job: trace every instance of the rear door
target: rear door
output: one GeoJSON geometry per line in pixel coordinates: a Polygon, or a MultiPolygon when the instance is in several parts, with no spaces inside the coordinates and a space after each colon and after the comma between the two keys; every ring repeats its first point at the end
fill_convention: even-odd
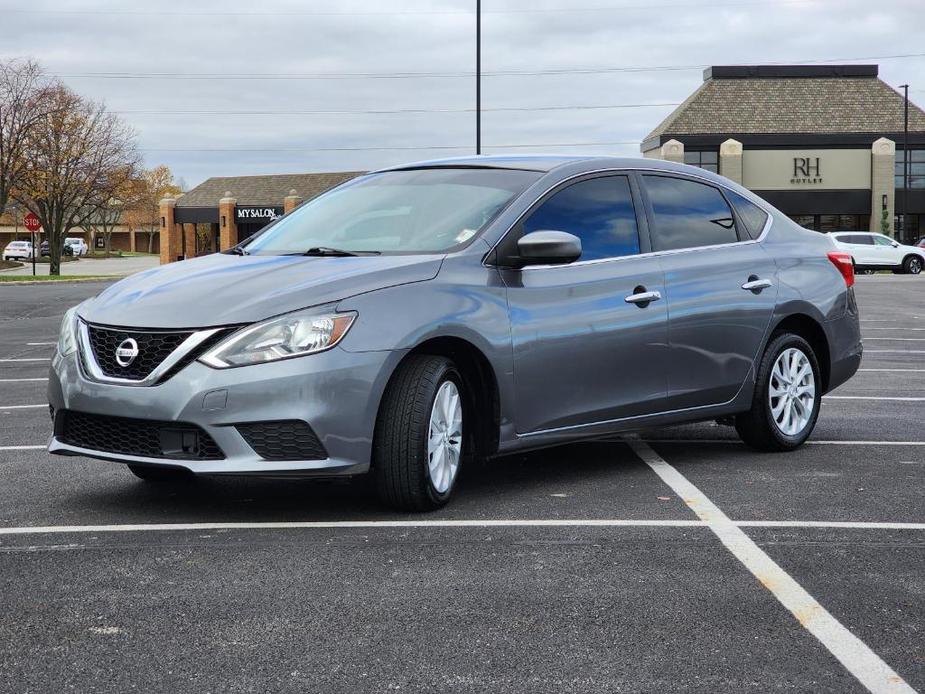
{"type": "Polygon", "coordinates": [[[762,344],[776,303],[777,287],[777,269],[774,261],[757,241],[765,224],[746,224],[746,216],[766,222],[768,214],[742,196],[736,196],[736,203],[743,212],[735,212],[721,189],[702,180],[668,175],[645,174],[641,177],[646,195],[652,244],[665,273],[669,319],[669,407],[673,410],[723,403],[734,397],[748,377],[762,344]]]}
{"type": "Polygon", "coordinates": [[[872,235],[866,234],[849,234],[846,238],[850,247],[849,251],[854,259],[857,265],[876,265],[880,264],[880,259],[876,252],[872,235]]]}
{"type": "Polygon", "coordinates": [[[666,398],[667,318],[663,276],[657,257],[639,255],[649,249],[644,213],[633,198],[634,182],[628,175],[608,175],[588,177],[565,185],[547,195],[503,241],[503,256],[515,253],[517,239],[525,233],[541,230],[566,231],[582,240],[582,256],[569,265],[539,266],[500,270],[507,289],[512,336],[516,408],[515,421],[518,434],[585,425],[664,410],[666,398]],[[657,292],[655,299],[633,303],[633,299],[646,292],[657,292]]]}

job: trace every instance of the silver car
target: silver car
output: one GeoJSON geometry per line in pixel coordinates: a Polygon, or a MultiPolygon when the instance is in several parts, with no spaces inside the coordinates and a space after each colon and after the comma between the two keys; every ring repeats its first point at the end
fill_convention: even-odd
{"type": "Polygon", "coordinates": [[[659,425],[714,419],[734,426],[744,441],[756,449],[786,451],[802,445],[814,428],[824,394],[855,374],[862,352],[851,260],[822,235],[802,229],[748,190],[701,169],[653,160],[603,158],[473,157],[415,164],[366,174],[315,198],[227,252],[162,266],[122,280],[66,313],[48,384],[54,425],[49,452],[123,462],[143,480],[166,481],[193,474],[326,477],[371,474],[383,501],[400,509],[425,510],[446,504],[466,461],[659,425]]]}

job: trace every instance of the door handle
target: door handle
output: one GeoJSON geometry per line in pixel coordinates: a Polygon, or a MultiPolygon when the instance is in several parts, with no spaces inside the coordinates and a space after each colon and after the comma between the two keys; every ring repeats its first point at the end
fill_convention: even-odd
{"type": "Polygon", "coordinates": [[[662,299],[660,291],[642,291],[625,297],[624,302],[640,305],[646,304],[662,299]]]}
{"type": "Polygon", "coordinates": [[[768,288],[772,286],[772,282],[767,279],[749,278],[749,280],[740,287],[744,290],[752,291],[757,293],[764,289],[768,288]]]}

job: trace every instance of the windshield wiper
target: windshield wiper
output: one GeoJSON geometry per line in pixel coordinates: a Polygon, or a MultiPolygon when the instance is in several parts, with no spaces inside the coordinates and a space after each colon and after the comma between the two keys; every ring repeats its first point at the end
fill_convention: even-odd
{"type": "Polygon", "coordinates": [[[230,254],[243,256],[245,255],[249,255],[248,251],[242,247],[235,246],[230,248],[227,252],[230,254]]]}
{"type": "Polygon", "coordinates": [[[301,254],[306,256],[333,257],[347,257],[369,255],[381,255],[381,251],[353,251],[321,246],[309,248],[301,254]]]}

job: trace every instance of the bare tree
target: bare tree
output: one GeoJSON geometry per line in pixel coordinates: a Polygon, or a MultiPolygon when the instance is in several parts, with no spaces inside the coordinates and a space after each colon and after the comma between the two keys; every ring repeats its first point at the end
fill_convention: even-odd
{"type": "Polygon", "coordinates": [[[21,177],[27,158],[26,149],[30,134],[47,115],[51,102],[47,99],[49,86],[38,64],[30,60],[0,61],[0,215],[5,210],[12,192],[21,177]]]}
{"type": "Polygon", "coordinates": [[[134,132],[116,116],[107,112],[103,106],[82,98],[61,84],[56,84],[47,93],[50,107],[29,134],[26,145],[29,154],[14,192],[15,198],[36,215],[42,223],[49,245],[51,275],[59,274],[63,239],[72,228],[79,226],[98,209],[99,201],[111,199],[127,181],[136,176],[139,156],[134,144],[134,132]]]}
{"type": "Polygon", "coordinates": [[[181,189],[175,182],[171,170],[165,165],[160,165],[149,169],[145,170],[135,184],[136,189],[126,213],[126,220],[131,227],[144,230],[147,234],[147,252],[151,253],[153,249],[153,237],[159,230],[159,208],[160,200],[169,195],[175,196],[181,194],[181,189]]]}

